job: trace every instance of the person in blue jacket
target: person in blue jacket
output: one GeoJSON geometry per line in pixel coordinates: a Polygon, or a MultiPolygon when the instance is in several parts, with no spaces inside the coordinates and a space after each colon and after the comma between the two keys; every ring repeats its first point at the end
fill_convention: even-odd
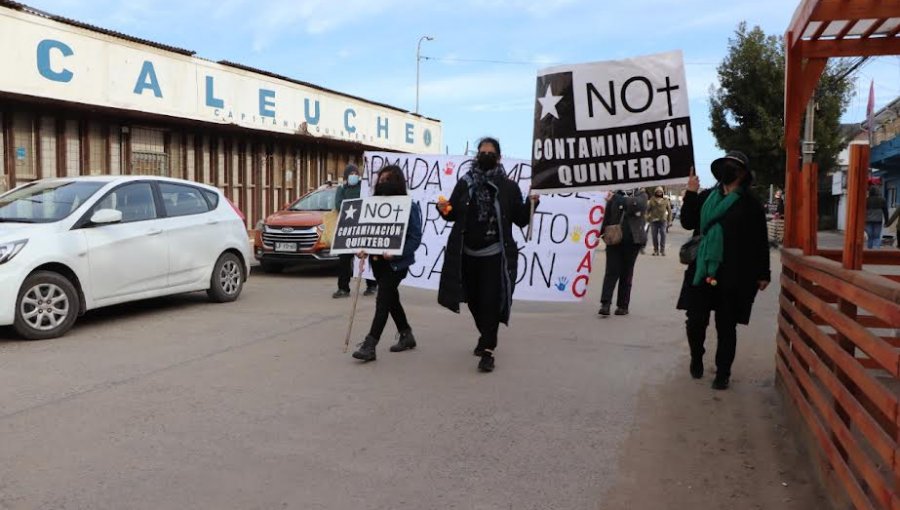
{"type": "MultiPolygon", "coordinates": [[[[416,347],[416,342],[400,299],[399,285],[408,274],[408,269],[415,261],[415,253],[421,243],[422,235],[422,219],[421,208],[417,202],[413,202],[410,215],[403,252],[401,256],[375,255],[362,252],[358,255],[362,258],[367,256],[377,283],[376,310],[369,333],[352,356],[357,359],[367,362],[376,360],[376,348],[390,315],[398,330],[398,342],[389,348],[391,352],[401,352],[416,347]]],[[[401,196],[407,194],[406,182],[402,169],[394,164],[385,167],[379,172],[374,191],[375,196],[401,196]]]]}

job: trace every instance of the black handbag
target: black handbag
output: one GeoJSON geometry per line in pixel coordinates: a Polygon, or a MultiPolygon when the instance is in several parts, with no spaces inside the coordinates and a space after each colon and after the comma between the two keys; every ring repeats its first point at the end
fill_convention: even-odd
{"type": "Polygon", "coordinates": [[[701,244],[703,237],[702,235],[695,235],[681,246],[679,253],[679,259],[682,264],[689,265],[693,263],[696,259],[700,244],[701,244]]]}

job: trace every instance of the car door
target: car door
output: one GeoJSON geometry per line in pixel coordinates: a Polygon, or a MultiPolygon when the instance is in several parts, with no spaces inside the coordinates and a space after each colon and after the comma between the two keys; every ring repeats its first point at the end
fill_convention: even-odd
{"type": "Polygon", "coordinates": [[[219,218],[211,212],[211,205],[200,188],[186,184],[166,182],[159,182],[159,189],[166,215],[163,224],[169,238],[171,248],[169,252],[169,285],[173,287],[208,283],[214,263],[223,250],[221,247],[223,243],[219,218]]]}
{"type": "Polygon", "coordinates": [[[83,229],[87,244],[92,292],[95,300],[102,304],[110,301],[121,302],[132,296],[160,291],[167,286],[169,267],[169,243],[162,224],[161,209],[157,203],[153,182],[141,181],[123,184],[106,194],[87,214],[88,219],[99,209],[114,209],[122,212],[122,222],[114,224],[93,226],[88,222],[83,229]]]}

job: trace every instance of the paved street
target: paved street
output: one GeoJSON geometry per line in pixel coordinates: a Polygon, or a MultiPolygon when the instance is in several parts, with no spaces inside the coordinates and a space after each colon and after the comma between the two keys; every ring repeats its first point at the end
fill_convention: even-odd
{"type": "MultiPolygon", "coordinates": [[[[502,329],[495,373],[478,374],[472,351],[476,334],[468,313],[458,317],[436,306],[434,292],[403,290],[404,301],[420,345],[413,353],[388,353],[393,333],[390,325],[376,362],[361,366],[341,350],[350,301],[332,301],[334,277],[317,271],[271,276],[255,272],[238,303],[213,306],[203,294],[165,299],[90,313],[63,339],[35,342],[12,340],[10,331],[0,331],[0,509],[549,509],[764,508],[795,509],[816,508],[819,500],[780,417],[780,400],[773,387],[776,287],[762,296],[752,328],[741,330],[732,391],[712,394],[708,378],[695,382],[688,377],[682,315],[673,308],[682,273],[674,246],[668,258],[640,257],[631,316],[602,319],[595,314],[604,254],[598,254],[589,302],[578,305],[515,304],[511,329],[502,329]]],[[[373,312],[374,299],[362,299],[353,344],[361,340],[373,312]]],[[[676,247],[683,239],[682,233],[670,241],[676,247]]]]}

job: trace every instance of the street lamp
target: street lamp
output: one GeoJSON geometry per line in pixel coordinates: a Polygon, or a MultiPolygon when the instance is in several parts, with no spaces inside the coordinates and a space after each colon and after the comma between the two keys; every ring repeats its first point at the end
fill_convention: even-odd
{"type": "Polygon", "coordinates": [[[424,40],[431,41],[435,39],[430,36],[422,36],[419,40],[417,46],[417,51],[416,58],[417,62],[416,67],[416,94],[415,113],[418,114],[419,110],[419,85],[420,79],[421,45],[424,40]]]}

